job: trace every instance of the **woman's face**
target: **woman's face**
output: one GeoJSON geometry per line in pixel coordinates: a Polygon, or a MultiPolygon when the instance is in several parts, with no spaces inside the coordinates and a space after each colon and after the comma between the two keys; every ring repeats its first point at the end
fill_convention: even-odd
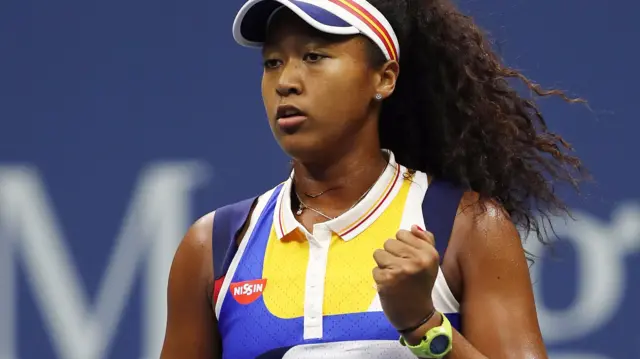
{"type": "Polygon", "coordinates": [[[293,158],[312,160],[322,154],[327,155],[332,151],[366,137],[377,142],[377,120],[378,106],[375,102],[375,95],[385,83],[385,71],[369,66],[369,40],[362,36],[332,36],[317,31],[288,10],[282,9],[276,14],[271,23],[263,50],[264,70],[262,81],[262,95],[271,128],[280,146],[293,158]]]}

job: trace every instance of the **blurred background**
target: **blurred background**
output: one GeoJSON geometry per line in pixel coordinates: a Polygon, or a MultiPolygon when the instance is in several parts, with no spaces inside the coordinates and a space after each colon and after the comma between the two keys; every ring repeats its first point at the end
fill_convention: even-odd
{"type": "MultiPolygon", "coordinates": [[[[259,87],[261,68],[259,53],[234,45],[230,26],[242,0],[138,0],[84,1],[1,0],[0,5],[0,358],[122,359],[158,358],[166,319],[166,281],[174,250],[191,221],[215,208],[266,191],[288,175],[287,160],[273,140],[264,116],[259,87]]],[[[582,198],[563,191],[574,212],[576,221],[555,220],[560,241],[553,253],[528,240],[527,247],[540,256],[531,271],[535,284],[539,317],[552,359],[640,359],[640,308],[640,215],[639,122],[637,116],[640,51],[638,44],[640,3],[629,0],[608,1],[585,0],[459,0],[459,5],[489,31],[505,61],[545,87],[556,87],[589,101],[589,108],[548,98],[540,102],[550,126],[570,140],[596,179],[585,187],[582,198]]]]}

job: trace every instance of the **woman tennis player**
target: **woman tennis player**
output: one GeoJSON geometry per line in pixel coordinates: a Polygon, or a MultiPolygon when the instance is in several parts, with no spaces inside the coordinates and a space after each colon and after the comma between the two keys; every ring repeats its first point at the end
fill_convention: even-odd
{"type": "Polygon", "coordinates": [[[168,293],[168,319],[162,359],[329,358],[378,359],[429,358],[547,358],[536,314],[527,260],[517,228],[534,231],[544,241],[544,229],[538,218],[568,209],[555,194],[553,184],[561,180],[577,186],[582,166],[562,137],[550,132],[534,103],[519,96],[508,84],[508,78],[518,78],[539,95],[556,94],[542,91],[517,72],[504,66],[472,19],[462,14],[447,0],[252,0],[238,11],[232,34],[240,45],[261,48],[264,64],[262,93],[269,124],[279,145],[292,158],[293,170],[289,178],[262,195],[221,208],[201,218],[190,229],[178,249],[171,270],[168,293]]]}

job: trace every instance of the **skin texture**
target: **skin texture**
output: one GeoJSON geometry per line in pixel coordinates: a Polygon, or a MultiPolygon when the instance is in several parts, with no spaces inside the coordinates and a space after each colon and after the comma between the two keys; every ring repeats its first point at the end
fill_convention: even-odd
{"type": "Polygon", "coordinates": [[[210,213],[196,221],[187,232],[177,250],[171,267],[168,288],[168,313],[166,334],[161,354],[161,359],[184,358],[219,358],[220,344],[211,298],[213,279],[213,270],[211,240],[211,236],[213,225],[213,215],[210,213]]]}
{"type": "MultiPolygon", "coordinates": [[[[358,36],[338,39],[320,34],[287,11],[280,11],[273,21],[263,53],[265,61],[262,89],[266,112],[274,136],[284,151],[293,158],[295,190],[299,193],[317,193],[330,188],[329,192],[317,198],[308,198],[305,202],[331,216],[338,216],[349,208],[378,178],[386,163],[378,141],[378,120],[381,104],[373,98],[377,92],[385,98],[392,94],[400,71],[398,64],[392,61],[375,68],[369,65],[366,39],[358,36]],[[276,117],[278,105],[294,105],[306,114],[306,119],[293,132],[279,129],[276,117]]],[[[479,200],[477,193],[468,192],[461,202],[449,246],[443,260],[442,270],[447,282],[461,304],[464,333],[454,333],[454,350],[446,357],[450,359],[475,358],[547,358],[537,320],[526,259],[518,233],[506,212],[496,203],[479,200]]],[[[188,231],[176,253],[170,274],[168,294],[169,309],[166,335],[161,358],[220,358],[221,349],[211,299],[213,278],[211,248],[212,215],[208,214],[196,222],[188,231]]],[[[438,269],[439,258],[431,234],[414,227],[411,231],[401,231],[373,254],[378,266],[371,271],[378,286],[383,308],[391,324],[399,329],[417,324],[432,309],[431,292],[438,269]]],[[[431,320],[405,338],[415,344],[429,328],[439,325],[442,318],[437,313],[431,320]]],[[[298,220],[309,230],[317,223],[327,220],[311,211],[304,211],[298,220]]]]}

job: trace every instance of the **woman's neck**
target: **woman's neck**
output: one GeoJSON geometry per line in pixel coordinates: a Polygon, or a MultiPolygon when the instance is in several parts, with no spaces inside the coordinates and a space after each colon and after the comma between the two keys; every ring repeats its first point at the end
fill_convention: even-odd
{"type": "Polygon", "coordinates": [[[332,163],[318,164],[311,164],[294,161],[294,188],[298,196],[307,204],[333,212],[343,212],[352,206],[361,198],[363,194],[371,188],[380,177],[388,162],[387,155],[378,149],[365,151],[365,149],[351,151],[332,163]]]}

